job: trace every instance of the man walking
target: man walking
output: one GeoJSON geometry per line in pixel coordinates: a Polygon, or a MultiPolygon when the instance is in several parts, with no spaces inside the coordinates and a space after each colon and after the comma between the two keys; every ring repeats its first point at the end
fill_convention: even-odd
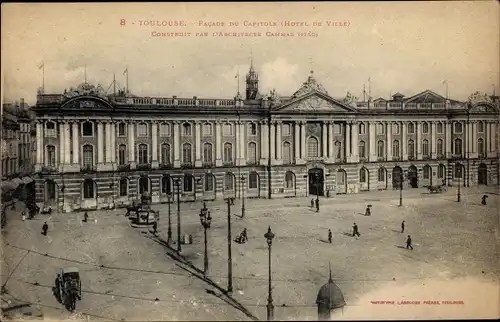
{"type": "Polygon", "coordinates": [[[85,211],[84,216],[83,222],[87,222],[88,220],[88,216],[89,218],[87,211],[86,213],[85,211]]]}
{"type": "Polygon", "coordinates": [[[332,241],[332,233],[330,228],[328,231],[328,241],[331,245],[332,241]]]}
{"type": "Polygon", "coordinates": [[[42,234],[45,236],[47,236],[48,229],[48,225],[47,222],[44,222],[44,225],[42,227],[42,234]]]}
{"type": "Polygon", "coordinates": [[[319,212],[319,199],[316,199],[315,202],[316,208],[316,212],[319,212]]]}
{"type": "Polygon", "coordinates": [[[311,203],[311,208],[314,208],[314,199],[315,198],[311,199],[310,205],[311,203]]]}
{"type": "Polygon", "coordinates": [[[153,235],[156,236],[157,234],[157,222],[156,220],[153,224],[153,235]]]}
{"type": "Polygon", "coordinates": [[[401,233],[404,233],[405,227],[405,221],[403,220],[401,224],[401,233]]]}
{"type": "Polygon", "coordinates": [[[353,237],[357,236],[359,237],[360,235],[357,224],[355,223],[354,222],[353,229],[353,237]]]}
{"type": "Polygon", "coordinates": [[[413,250],[413,248],[411,244],[412,244],[412,240],[410,235],[409,234],[406,242],[407,247],[406,245],[406,249],[409,249],[413,250]]]}

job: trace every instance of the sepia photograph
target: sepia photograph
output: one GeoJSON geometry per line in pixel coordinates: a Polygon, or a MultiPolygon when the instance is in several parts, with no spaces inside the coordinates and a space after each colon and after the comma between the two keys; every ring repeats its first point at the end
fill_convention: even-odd
{"type": "Polygon", "coordinates": [[[94,321],[204,321],[478,319],[500,319],[500,61],[500,10],[498,1],[334,2],[48,3],[1,3],[1,231],[0,246],[1,320],[94,321]]]}

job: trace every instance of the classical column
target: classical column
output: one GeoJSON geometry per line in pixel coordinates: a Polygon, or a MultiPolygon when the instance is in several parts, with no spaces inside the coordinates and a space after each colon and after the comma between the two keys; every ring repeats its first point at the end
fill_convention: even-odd
{"type": "Polygon", "coordinates": [[[44,154],[45,150],[43,145],[44,131],[44,124],[41,122],[37,122],[36,125],[36,146],[37,150],[36,157],[36,171],[41,171],[41,169],[44,164],[44,154]]]}
{"type": "Polygon", "coordinates": [[[245,130],[246,128],[244,123],[242,122],[240,122],[239,126],[240,134],[239,139],[240,139],[239,143],[240,147],[240,165],[244,166],[245,164],[246,166],[246,156],[245,152],[247,148],[246,144],[245,143],[245,130]]]}
{"type": "MultiPolygon", "coordinates": [[[[240,157],[240,152],[241,148],[239,142],[240,144],[240,139],[239,122],[237,121],[235,122],[234,123],[235,137],[235,141],[233,146],[234,148],[234,164],[238,166],[240,165],[241,158],[240,157]]],[[[239,182],[239,178],[237,181],[239,182]]]]}
{"type": "Polygon", "coordinates": [[[174,167],[179,168],[181,164],[180,157],[180,122],[178,121],[174,121],[174,167]]]}
{"type": "Polygon", "coordinates": [[[431,124],[431,142],[430,140],[431,148],[431,159],[436,159],[437,155],[437,151],[436,146],[437,146],[436,135],[436,122],[432,121],[431,124]]]}
{"type": "Polygon", "coordinates": [[[217,167],[222,166],[222,125],[220,121],[216,121],[215,123],[216,133],[216,165],[217,167]]]}
{"type": "Polygon", "coordinates": [[[271,153],[270,157],[271,159],[271,163],[274,165],[276,162],[276,126],[275,122],[272,122],[271,125],[271,133],[270,137],[271,141],[270,143],[271,149],[271,153]]]}
{"type": "Polygon", "coordinates": [[[486,148],[488,152],[487,151],[487,156],[491,158],[492,157],[496,157],[496,152],[497,154],[496,147],[496,138],[497,126],[496,122],[488,122],[488,124],[487,129],[489,126],[489,136],[488,136],[486,148]]]}
{"type": "Polygon", "coordinates": [[[368,122],[369,128],[369,161],[372,162],[377,161],[376,148],[376,123],[372,122],[368,122]]]}
{"type": "Polygon", "coordinates": [[[415,144],[416,148],[416,158],[417,160],[421,160],[422,158],[422,126],[421,122],[416,122],[416,140],[415,144]]]}
{"type": "Polygon", "coordinates": [[[268,131],[268,127],[267,122],[263,121],[260,124],[260,145],[261,151],[260,156],[261,154],[260,164],[263,165],[267,165],[269,156],[268,154],[269,146],[269,141],[268,137],[269,137],[268,131]]]}
{"type": "Polygon", "coordinates": [[[112,152],[111,139],[112,136],[111,131],[111,123],[108,122],[104,124],[105,128],[105,144],[106,148],[105,155],[105,163],[111,163],[111,150],[112,152]]]}
{"type": "Polygon", "coordinates": [[[97,146],[98,144],[97,164],[98,166],[103,164],[104,162],[104,136],[103,123],[98,121],[97,126],[97,146]]]}
{"type": "Polygon", "coordinates": [[[201,167],[202,165],[201,143],[201,139],[202,123],[196,120],[195,125],[195,167],[201,167]]]}
{"type": "Polygon", "coordinates": [[[151,165],[153,169],[157,168],[159,167],[158,152],[158,125],[157,121],[153,121],[151,125],[152,133],[152,163],[151,165]]]}
{"type": "Polygon", "coordinates": [[[386,130],[386,152],[387,161],[391,161],[392,159],[392,122],[388,122],[385,124],[386,130]]]}
{"type": "Polygon", "coordinates": [[[307,122],[305,121],[301,121],[301,159],[304,163],[307,157],[306,135],[307,126],[307,122]]]}
{"type": "Polygon", "coordinates": [[[116,134],[117,136],[116,129],[116,122],[112,122],[110,126],[111,126],[111,161],[112,163],[116,163],[116,134]]]}
{"type": "Polygon", "coordinates": [[[446,153],[446,157],[449,158],[451,157],[452,149],[452,144],[451,131],[452,123],[451,121],[447,121],[445,125],[446,129],[445,134],[445,139],[446,153]]]}
{"type": "Polygon", "coordinates": [[[478,157],[477,144],[477,123],[475,122],[470,122],[471,128],[471,141],[469,145],[470,157],[471,158],[476,158],[478,157]]]}
{"type": "Polygon", "coordinates": [[[407,122],[402,122],[401,127],[402,131],[401,132],[401,140],[400,144],[402,151],[402,159],[403,161],[407,161],[408,159],[408,152],[407,147],[408,149],[407,130],[407,122]]]}
{"type": "Polygon", "coordinates": [[[135,124],[131,121],[128,125],[128,151],[129,153],[128,160],[130,164],[131,169],[135,169],[136,167],[135,152],[135,133],[134,128],[135,124]]]}
{"type": "Polygon", "coordinates": [[[294,127],[294,156],[296,163],[300,158],[301,160],[300,147],[300,125],[296,120],[294,127]]]}
{"type": "Polygon", "coordinates": [[[334,123],[333,121],[329,121],[327,122],[328,132],[328,159],[330,159],[329,162],[333,162],[332,161],[334,158],[334,140],[333,131],[334,123]]]}
{"type": "Polygon", "coordinates": [[[80,159],[79,154],[80,150],[79,137],[79,123],[77,122],[73,122],[72,127],[73,138],[72,142],[73,146],[73,159],[72,161],[73,165],[79,167],[80,165],[80,159]]]}
{"type": "Polygon", "coordinates": [[[328,154],[328,133],[327,124],[328,123],[324,122],[322,124],[322,155],[323,159],[327,158],[328,154]]]}
{"type": "Polygon", "coordinates": [[[282,164],[282,130],[281,132],[282,126],[282,122],[280,121],[276,123],[276,164],[282,164]]]}
{"type": "Polygon", "coordinates": [[[352,161],[352,152],[354,149],[355,142],[351,137],[352,128],[351,123],[345,123],[345,131],[344,129],[345,137],[345,155],[347,163],[353,162],[352,161]]]}
{"type": "Polygon", "coordinates": [[[353,163],[359,162],[359,126],[355,121],[350,124],[351,144],[351,152],[350,150],[351,156],[351,162],[355,162],[353,163]]]}

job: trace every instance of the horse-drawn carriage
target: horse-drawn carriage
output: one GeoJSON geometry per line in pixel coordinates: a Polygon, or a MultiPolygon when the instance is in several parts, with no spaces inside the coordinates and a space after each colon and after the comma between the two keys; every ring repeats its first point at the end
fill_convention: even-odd
{"type": "Polygon", "coordinates": [[[57,300],[65,306],[65,308],[72,312],[75,310],[76,305],[76,301],[82,299],[81,294],[82,294],[80,277],[78,268],[70,267],[69,268],[61,269],[61,272],[57,274],[55,282],[55,287],[54,292],[57,300]]]}
{"type": "Polygon", "coordinates": [[[427,186],[429,193],[441,193],[447,191],[447,187],[444,183],[440,185],[431,185],[427,186]]]}

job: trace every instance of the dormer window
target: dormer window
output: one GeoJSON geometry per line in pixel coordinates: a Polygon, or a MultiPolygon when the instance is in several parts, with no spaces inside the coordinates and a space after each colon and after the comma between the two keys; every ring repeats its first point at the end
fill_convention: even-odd
{"type": "Polygon", "coordinates": [[[91,122],[87,121],[82,123],[82,129],[81,129],[83,138],[84,137],[90,137],[94,136],[94,124],[91,122]]]}

